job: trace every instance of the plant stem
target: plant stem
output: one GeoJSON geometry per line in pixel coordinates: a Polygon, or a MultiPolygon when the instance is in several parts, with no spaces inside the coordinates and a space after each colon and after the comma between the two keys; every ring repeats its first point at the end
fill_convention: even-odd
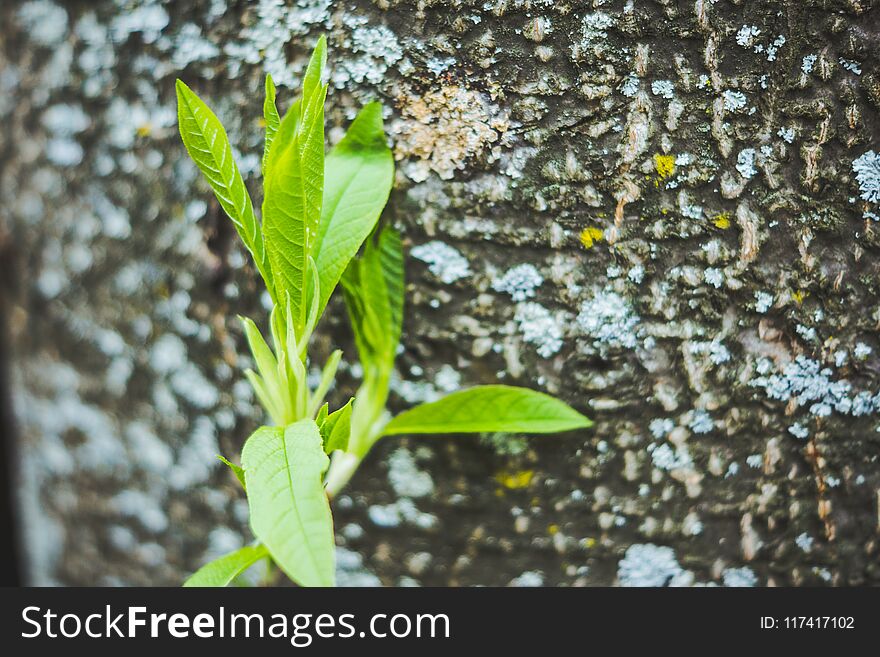
{"type": "Polygon", "coordinates": [[[331,499],[336,496],[347,483],[362,461],[362,457],[352,453],[337,451],[332,455],[331,462],[326,479],[326,493],[331,499]]]}

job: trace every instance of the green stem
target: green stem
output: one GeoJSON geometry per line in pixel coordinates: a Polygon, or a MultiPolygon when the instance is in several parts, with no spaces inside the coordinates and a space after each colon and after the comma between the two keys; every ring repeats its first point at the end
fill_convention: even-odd
{"type": "Polygon", "coordinates": [[[350,452],[345,452],[337,451],[332,456],[326,479],[326,493],[331,499],[337,495],[348,482],[362,461],[362,457],[350,452]]]}

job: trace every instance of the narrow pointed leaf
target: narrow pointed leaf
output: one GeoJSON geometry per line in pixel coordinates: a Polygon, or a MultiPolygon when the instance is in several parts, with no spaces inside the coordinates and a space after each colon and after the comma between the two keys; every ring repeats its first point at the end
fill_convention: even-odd
{"type": "Polygon", "coordinates": [[[263,544],[255,546],[247,546],[217,559],[205,565],[184,582],[183,587],[223,587],[229,584],[239,575],[252,565],[269,554],[263,544]]]}
{"type": "Polygon", "coordinates": [[[321,379],[312,396],[311,406],[308,411],[308,415],[312,415],[317,411],[320,404],[322,404],[327,393],[334,381],[335,377],[342,355],[342,350],[335,350],[328,359],[322,371],[321,379]]]}
{"type": "Polygon", "coordinates": [[[226,465],[227,465],[236,477],[243,488],[246,492],[246,484],[244,476],[244,470],[239,466],[233,463],[227,459],[223,456],[218,454],[217,458],[226,465]]]}
{"type": "Polygon", "coordinates": [[[234,161],[232,150],[226,132],[219,120],[206,104],[179,79],[176,84],[179,129],[184,144],[191,157],[208,181],[222,207],[233,223],[244,244],[253,256],[257,267],[271,295],[274,295],[273,279],[259,224],[255,216],[253,206],[239,170],[234,161]]]}
{"type": "Polygon", "coordinates": [[[317,425],[311,420],[302,420],[285,427],[261,427],[247,440],[241,455],[248,491],[251,525],[254,534],[268,549],[273,559],[293,581],[303,586],[333,586],[335,579],[335,550],[331,512],[321,477],[330,463],[323,449],[322,439],[317,425]]]}
{"type": "Polygon", "coordinates": [[[351,398],[347,404],[341,408],[328,415],[320,425],[320,431],[324,444],[324,451],[329,454],[336,450],[346,450],[348,446],[350,434],[352,409],[354,398],[351,398]]]}
{"type": "Polygon", "coordinates": [[[327,87],[319,83],[323,59],[326,55],[323,37],[311,58],[301,101],[293,106],[282,120],[267,157],[263,209],[263,231],[276,288],[277,300],[285,299],[289,293],[295,328],[301,334],[306,322],[308,258],[313,255],[320,220],[323,190],[324,164],[324,113],[323,108],[327,87]]]}
{"type": "Polygon", "coordinates": [[[404,301],[404,260],[400,236],[396,231],[386,226],[380,233],[378,243],[382,273],[384,278],[389,310],[389,340],[392,344],[395,351],[399,342],[402,328],[404,301]]]}
{"type": "Polygon", "coordinates": [[[488,432],[551,433],[589,427],[592,422],[563,402],[549,395],[528,389],[502,385],[489,385],[476,387],[453,393],[435,402],[423,404],[402,413],[390,421],[384,430],[384,435],[488,432]]]}
{"type": "Polygon", "coordinates": [[[256,363],[258,371],[264,379],[274,372],[277,365],[276,359],[254,322],[248,318],[239,316],[239,318],[242,323],[249,346],[256,363]]]}
{"type": "Polygon", "coordinates": [[[266,133],[265,137],[264,154],[262,164],[264,174],[265,174],[268,157],[272,143],[278,131],[280,124],[280,117],[276,105],[276,88],[271,76],[267,74],[265,84],[265,97],[263,109],[266,133]]]}
{"type": "Polygon", "coordinates": [[[392,154],[386,143],[382,119],[382,105],[374,102],[365,106],[356,117],[344,137],[325,158],[325,179],[322,212],[317,245],[317,262],[321,283],[321,297],[319,309],[323,310],[345,269],[375,226],[388,199],[394,176],[394,163],[392,154]]]}

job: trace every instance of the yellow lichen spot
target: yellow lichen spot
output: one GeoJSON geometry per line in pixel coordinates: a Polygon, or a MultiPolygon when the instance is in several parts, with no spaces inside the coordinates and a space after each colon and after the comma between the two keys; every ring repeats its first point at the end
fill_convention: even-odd
{"type": "Polygon", "coordinates": [[[528,487],[534,475],[533,470],[523,470],[519,471],[504,471],[497,473],[494,479],[505,488],[512,490],[522,489],[528,487]]]}
{"type": "Polygon", "coordinates": [[[664,180],[672,176],[675,170],[675,157],[671,155],[664,155],[656,154],[653,156],[654,160],[656,173],[661,180],[664,180]]]}
{"type": "Polygon", "coordinates": [[[560,528],[557,524],[553,524],[549,525],[547,530],[548,534],[552,536],[558,533],[560,528]]]}
{"type": "Polygon", "coordinates": [[[597,543],[596,539],[591,537],[586,537],[588,538],[583,539],[582,543],[585,548],[589,549],[593,548],[596,544],[597,543]]]}
{"type": "Polygon", "coordinates": [[[791,294],[792,299],[799,305],[802,304],[808,293],[804,290],[798,290],[796,291],[792,291],[791,294]]]}
{"type": "Polygon", "coordinates": [[[147,123],[140,126],[136,129],[136,133],[138,137],[146,137],[150,135],[152,131],[152,126],[148,123],[147,123]]]}
{"type": "Polygon", "coordinates": [[[604,238],[604,233],[599,227],[586,227],[580,234],[580,241],[584,248],[589,249],[593,247],[595,243],[600,241],[604,238]]]}
{"type": "Polygon", "coordinates": [[[729,228],[731,224],[730,220],[730,216],[728,212],[723,212],[715,215],[713,219],[713,222],[716,227],[720,229],[725,230],[729,228]]]}

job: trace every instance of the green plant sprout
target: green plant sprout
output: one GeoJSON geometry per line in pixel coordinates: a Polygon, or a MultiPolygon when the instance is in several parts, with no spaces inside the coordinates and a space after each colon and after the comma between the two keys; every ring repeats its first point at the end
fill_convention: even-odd
{"type": "Polygon", "coordinates": [[[210,109],[179,79],[176,85],[180,134],[187,151],[206,178],[253,259],[273,302],[268,324],[271,348],[252,319],[241,319],[256,369],[244,372],[273,424],[258,428],[243,445],[240,467],[220,456],[235,474],[247,494],[251,527],[257,542],[206,564],[186,581],[184,586],[225,586],[261,559],[275,564],[300,586],[332,586],[335,582],[335,543],[329,498],[338,493],[379,438],[392,435],[500,432],[551,433],[591,426],[588,419],[557,399],[529,389],[500,385],[475,386],[393,416],[385,408],[403,321],[404,300],[403,255],[399,234],[389,228],[376,228],[393,184],[394,164],[384,131],[381,104],[372,101],[361,109],[341,141],[325,155],[324,123],[326,40],[320,38],[304,74],[302,93],[282,119],[277,111],[273,80],[267,75],[263,110],[266,130],[262,167],[264,194],[260,221],[256,216],[223,126],[210,109]],[[326,360],[319,384],[312,390],[307,383],[308,344],[334,290],[340,282],[364,374],[355,398],[331,412],[324,398],[333,383],[342,354],[338,349],[326,360]]]}

